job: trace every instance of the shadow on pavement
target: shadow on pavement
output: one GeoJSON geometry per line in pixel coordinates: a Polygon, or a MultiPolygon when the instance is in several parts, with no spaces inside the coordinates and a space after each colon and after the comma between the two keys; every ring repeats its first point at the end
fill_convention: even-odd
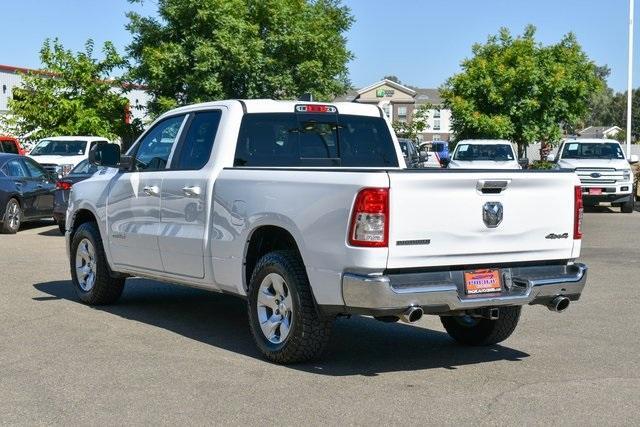
{"type": "Polygon", "coordinates": [[[60,231],[58,227],[56,226],[57,227],[38,233],[39,235],[44,236],[59,237],[63,238],[64,236],[60,231]]]}
{"type": "MultiPolygon", "coordinates": [[[[530,355],[521,351],[498,345],[490,347],[465,347],[455,344],[446,333],[399,323],[383,323],[369,317],[353,317],[349,319],[338,319],[335,324],[330,344],[321,360],[306,364],[290,365],[294,369],[328,376],[344,376],[355,375],[374,376],[384,372],[421,370],[438,368],[455,369],[459,366],[497,361],[519,361],[530,355]]],[[[186,337],[233,352],[260,359],[260,355],[253,342],[248,327],[245,301],[237,297],[151,281],[144,279],[128,279],[124,294],[117,305],[94,308],[125,318],[166,329],[186,337]]],[[[33,299],[44,302],[54,299],[63,299],[79,302],[71,281],[53,281],[33,285],[36,289],[49,295],[33,299]]]]}
{"type": "Polygon", "coordinates": [[[18,234],[22,231],[29,230],[42,227],[49,227],[55,225],[55,221],[51,220],[38,220],[34,221],[30,221],[24,222],[20,224],[20,228],[18,232],[18,234]]]}

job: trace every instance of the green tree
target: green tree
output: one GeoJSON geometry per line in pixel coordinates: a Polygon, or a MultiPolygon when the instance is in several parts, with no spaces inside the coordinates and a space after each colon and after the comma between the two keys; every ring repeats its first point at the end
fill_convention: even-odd
{"type": "MultiPolygon", "coordinates": [[[[129,13],[128,29],[133,35],[133,41],[127,50],[134,62],[131,72],[132,79],[144,83],[154,97],[150,108],[157,113],[179,105],[228,98],[257,98],[294,99],[304,93],[310,93],[317,100],[330,100],[350,88],[347,65],[353,54],[347,49],[344,34],[351,26],[353,19],[348,8],[341,5],[339,0],[210,0],[194,3],[190,0],[158,0],[158,18],[129,13]]],[[[143,0],[129,0],[135,3],[143,0]]]]}
{"type": "Polygon", "coordinates": [[[418,134],[428,128],[427,122],[429,110],[434,107],[430,104],[423,104],[414,110],[410,120],[408,121],[403,121],[395,120],[392,122],[392,126],[395,132],[398,137],[411,139],[412,141],[416,140],[418,134]]]}
{"type": "Polygon", "coordinates": [[[522,35],[513,37],[505,27],[496,35],[490,36],[485,44],[477,44],[472,47],[473,57],[462,62],[462,72],[451,77],[445,84],[442,90],[445,106],[452,110],[452,127],[457,139],[472,138],[507,138],[518,144],[519,155],[522,156],[527,145],[540,140],[543,144],[559,142],[563,131],[574,132],[577,124],[587,115],[591,94],[601,90],[602,82],[596,66],[586,55],[571,32],[557,44],[545,46],[535,41],[535,27],[529,25],[522,35]]]}
{"type": "Polygon", "coordinates": [[[398,84],[402,84],[402,83],[398,77],[394,75],[387,75],[383,77],[383,80],[389,80],[394,82],[398,84]]]}
{"type": "Polygon", "coordinates": [[[51,40],[46,39],[41,49],[40,55],[43,71],[23,74],[23,85],[14,89],[9,104],[10,114],[4,119],[6,128],[12,133],[19,135],[29,134],[34,139],[48,136],[65,135],[92,135],[112,138],[121,137],[125,140],[133,138],[141,129],[141,124],[138,120],[130,124],[124,123],[128,101],[123,95],[124,90],[121,84],[110,79],[112,72],[125,65],[125,61],[117,52],[112,43],[106,41],[102,50],[104,58],[100,60],[94,58],[94,44],[91,39],[86,42],[84,51],[74,53],[64,48],[58,39],[51,40]]]}

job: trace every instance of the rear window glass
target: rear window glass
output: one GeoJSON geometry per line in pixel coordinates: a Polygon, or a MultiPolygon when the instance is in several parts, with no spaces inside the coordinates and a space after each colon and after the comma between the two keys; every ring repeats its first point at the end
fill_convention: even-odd
{"type": "Polygon", "coordinates": [[[2,144],[2,150],[0,150],[6,152],[4,153],[9,153],[18,154],[18,150],[15,143],[11,141],[0,141],[1,146],[2,144]]]}
{"type": "Polygon", "coordinates": [[[384,119],[375,117],[340,115],[272,113],[246,114],[242,122],[236,150],[234,165],[239,166],[289,167],[310,166],[377,167],[397,167],[398,163],[392,139],[384,119]]]}

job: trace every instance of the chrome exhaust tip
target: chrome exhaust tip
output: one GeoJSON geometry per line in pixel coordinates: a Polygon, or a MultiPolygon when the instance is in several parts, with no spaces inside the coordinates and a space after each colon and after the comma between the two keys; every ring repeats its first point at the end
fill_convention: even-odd
{"type": "Polygon", "coordinates": [[[400,317],[400,321],[407,323],[413,323],[421,319],[424,313],[422,308],[415,306],[410,306],[400,317]]]}
{"type": "Polygon", "coordinates": [[[548,309],[552,311],[560,313],[564,311],[569,307],[570,303],[570,299],[564,296],[557,296],[547,305],[548,309]]]}

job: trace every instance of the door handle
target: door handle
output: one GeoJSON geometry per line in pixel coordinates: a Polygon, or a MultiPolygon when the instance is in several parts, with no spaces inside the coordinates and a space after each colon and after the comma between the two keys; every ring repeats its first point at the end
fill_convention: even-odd
{"type": "Polygon", "coordinates": [[[200,196],[201,192],[201,188],[198,186],[188,186],[182,188],[183,194],[188,197],[196,197],[200,196]]]}
{"type": "Polygon", "coordinates": [[[158,186],[145,186],[143,189],[143,191],[146,195],[151,196],[159,196],[160,192],[160,191],[158,186]]]}

